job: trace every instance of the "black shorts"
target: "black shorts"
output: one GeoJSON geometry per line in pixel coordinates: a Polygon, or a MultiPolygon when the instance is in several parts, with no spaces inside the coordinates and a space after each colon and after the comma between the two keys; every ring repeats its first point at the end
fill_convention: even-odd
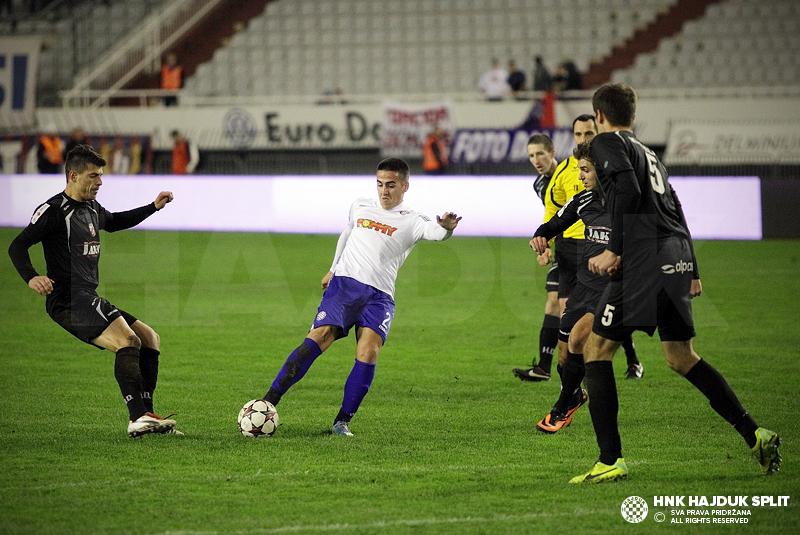
{"type": "Polygon", "coordinates": [[[102,334],[109,325],[119,317],[123,317],[129,326],[138,320],[135,317],[119,309],[92,291],[86,290],[74,290],[70,295],[50,294],[47,299],[46,308],[49,315],[54,321],[71,334],[83,342],[94,345],[92,341],[102,334]]]}
{"type": "Polygon", "coordinates": [[[566,304],[566,307],[560,321],[559,332],[559,341],[568,342],[571,331],[575,324],[584,316],[588,313],[594,313],[603,292],[597,289],[593,289],[579,282],[573,291],[566,304]]]}
{"type": "Polygon", "coordinates": [[[583,240],[571,238],[558,238],[556,241],[556,247],[555,256],[559,269],[559,298],[568,298],[577,283],[577,275],[581,259],[583,247],[583,240]]]}
{"type": "Polygon", "coordinates": [[[557,261],[554,261],[550,266],[546,279],[545,288],[546,292],[557,292],[559,285],[559,266],[557,261]]]}
{"type": "Polygon", "coordinates": [[[661,341],[687,341],[696,335],[693,322],[690,292],[694,269],[690,247],[687,241],[679,238],[670,238],[661,244],[660,250],[655,250],[655,240],[651,246],[627,247],[622,259],[621,274],[610,281],[595,311],[593,332],[610,340],[623,341],[635,330],[641,330],[652,336],[657,328],[661,341]]]}

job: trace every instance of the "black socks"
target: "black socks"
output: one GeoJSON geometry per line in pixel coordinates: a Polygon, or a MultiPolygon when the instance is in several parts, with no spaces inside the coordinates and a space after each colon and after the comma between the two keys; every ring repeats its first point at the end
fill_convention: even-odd
{"type": "Polygon", "coordinates": [[[585,371],[583,359],[583,354],[574,354],[568,351],[566,360],[561,375],[561,393],[554,407],[563,414],[567,413],[570,403],[573,399],[576,391],[580,388],[580,384],[584,378],[585,371]]]}
{"type": "Polygon", "coordinates": [[[624,342],[623,340],[622,346],[626,356],[628,366],[635,365],[640,363],[637,357],[634,344],[631,336],[628,336],[624,342]]]}
{"type": "Polygon", "coordinates": [[[118,383],[125,402],[128,408],[131,422],[137,419],[148,411],[143,400],[142,375],[139,360],[139,350],[134,347],[125,347],[117,351],[115,361],[115,377],[118,383]]]}
{"type": "Polygon", "coordinates": [[[621,442],[618,429],[618,412],[619,406],[615,379],[611,361],[596,361],[585,364],[585,382],[589,397],[589,408],[600,452],[600,462],[607,465],[613,465],[621,456],[621,442]]]}
{"type": "Polygon", "coordinates": [[[542,328],[540,332],[539,347],[539,361],[537,365],[534,361],[533,365],[537,366],[550,373],[553,356],[558,344],[558,339],[560,320],[557,316],[546,314],[544,320],[542,328]]]}
{"type": "Polygon", "coordinates": [[[160,351],[150,348],[144,347],[139,350],[139,366],[141,371],[142,383],[142,398],[147,412],[154,412],[153,407],[153,394],[157,383],[159,359],[160,351]]]}
{"type": "Polygon", "coordinates": [[[702,359],[686,373],[685,378],[689,381],[709,399],[711,407],[735,428],[742,436],[751,448],[756,444],[754,433],[758,426],[754,419],[747,413],[722,375],[712,366],[702,359]]]}

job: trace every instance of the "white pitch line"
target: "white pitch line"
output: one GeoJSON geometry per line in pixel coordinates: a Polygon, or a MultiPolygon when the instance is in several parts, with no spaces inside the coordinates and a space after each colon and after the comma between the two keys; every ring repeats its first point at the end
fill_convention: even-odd
{"type": "MultiPolygon", "coordinates": [[[[241,530],[227,533],[234,533],[238,535],[264,535],[288,533],[349,532],[347,531],[389,529],[400,526],[426,526],[452,524],[465,524],[469,523],[484,524],[502,522],[512,522],[532,520],[537,518],[566,516],[571,517],[597,514],[601,511],[580,509],[573,511],[558,513],[532,513],[521,515],[499,515],[495,517],[487,517],[437,518],[389,521],[382,521],[365,524],[351,524],[345,523],[314,525],[298,525],[267,529],[241,530]]],[[[222,535],[217,531],[168,531],[152,535],[222,535]]]]}

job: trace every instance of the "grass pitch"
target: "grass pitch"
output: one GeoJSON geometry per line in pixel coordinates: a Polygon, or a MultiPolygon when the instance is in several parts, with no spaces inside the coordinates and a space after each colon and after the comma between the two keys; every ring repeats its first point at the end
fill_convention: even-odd
{"type": "MultiPolygon", "coordinates": [[[[714,533],[796,533],[800,527],[800,479],[798,475],[800,347],[800,241],[696,243],[705,294],[695,301],[698,353],[718,368],[759,423],[782,434],[782,472],[764,478],[740,436],[712,410],[699,392],[665,366],[658,341],[639,333],[633,336],[646,371],[642,381],[623,381],[624,355],[616,357],[623,450],[631,472],[629,481],[594,486],[567,485],[570,478],[589,469],[598,454],[587,408],[579,410],[571,426],[553,437],[536,432],[534,424],[548,412],[558,395],[558,382],[523,383],[513,377],[510,369],[527,365],[535,352],[543,314],[545,269],[538,268],[525,239],[454,238],[443,243],[420,243],[410,256],[398,278],[396,316],[370,392],[352,423],[353,439],[328,434],[354,357],[354,336],[336,342],[278,406],[282,425],[272,439],[247,439],[238,434],[235,418],[243,402],[263,395],[289,352],[303,339],[320,299],[319,281],[330,266],[337,236],[131,231],[104,235],[100,294],[154,327],[163,339],[156,411],[175,414],[184,436],[147,436],[133,441],[126,436],[127,415],[113,376],[113,355],[80,343],[54,324],[44,312],[44,299],[25,286],[7,259],[0,274],[0,534],[265,534],[276,533],[412,534],[584,533],[692,531],[714,533]],[[789,496],[788,507],[737,507],[745,524],[674,525],[690,508],[717,514],[715,507],[689,507],[689,496],[789,496]],[[620,512],[623,500],[638,495],[649,503],[649,515],[639,524],[626,523],[620,512]],[[684,496],[685,507],[654,506],[653,496],[684,496]]],[[[5,248],[19,229],[0,229],[5,248]]],[[[43,272],[41,249],[31,249],[35,265],[43,272]]]]}

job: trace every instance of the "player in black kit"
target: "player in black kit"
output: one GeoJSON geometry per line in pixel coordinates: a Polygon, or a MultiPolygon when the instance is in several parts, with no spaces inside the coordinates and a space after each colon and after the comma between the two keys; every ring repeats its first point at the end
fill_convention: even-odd
{"type": "Polygon", "coordinates": [[[100,252],[100,230],[112,232],[133,227],[173,200],[172,192],[161,192],[153,203],[130,211],[112,213],[103,208],[95,199],[102,182],[101,178],[106,161],[89,146],[79,145],[67,155],[65,167],[67,183],[65,190],[37,208],[28,225],[11,243],[8,251],[14,266],[28,285],[39,294],[46,295],[46,310],[53,320],[81,341],[115,352],[115,376],[129,411],[130,419],[127,431],[132,438],[149,433],[181,433],[174,429],[176,421],[154,415],[152,396],[157,382],[160,339],[153,329],[129,314],[117,308],[96,293],[100,252]],[[47,276],[40,276],[32,264],[28,249],[41,241],[47,267],[47,276]]]}
{"type": "Polygon", "coordinates": [[[584,243],[577,273],[577,282],[560,321],[559,339],[567,345],[566,357],[561,374],[561,393],[551,412],[537,424],[537,428],[546,433],[554,433],[570,424],[575,413],[586,401],[587,393],[579,387],[584,375],[583,345],[591,329],[594,310],[609,279],[589,272],[587,260],[606,249],[611,222],[603,204],[602,196],[598,189],[590,140],[577,146],[573,153],[580,170],[580,179],[585,189],[570,199],[549,221],[538,228],[530,242],[531,247],[540,255],[547,249],[548,241],[580,220],[584,223],[584,243]]]}
{"type": "Polygon", "coordinates": [[[590,400],[589,407],[601,456],[589,472],[572,478],[571,483],[612,481],[627,478],[628,470],[622,455],[617,419],[619,405],[611,361],[622,340],[636,329],[652,335],[658,329],[668,366],[686,378],[708,398],[712,407],[742,435],[766,474],[780,468],[779,438],[776,433],[760,427],[742,406],[737,397],[720,373],[696,354],[691,343],[695,335],[690,298],[701,291],[699,280],[695,279],[692,240],[679,202],[668,181],[666,170],[653,152],[636,138],[632,131],[636,106],[636,93],[626,84],[604,84],[594,94],[592,103],[599,131],[593,142],[598,180],[604,193],[612,227],[606,250],[589,260],[589,268],[593,273],[612,276],[595,312],[593,330],[584,347],[585,381],[590,400]]]}

